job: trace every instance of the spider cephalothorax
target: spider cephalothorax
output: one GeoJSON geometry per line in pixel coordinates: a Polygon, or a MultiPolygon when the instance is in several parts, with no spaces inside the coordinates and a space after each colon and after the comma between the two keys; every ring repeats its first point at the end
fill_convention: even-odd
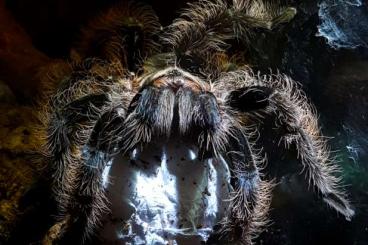
{"type": "Polygon", "coordinates": [[[94,241],[140,244],[177,244],[205,241],[219,244],[234,243],[250,244],[265,224],[273,183],[265,180],[260,172],[264,161],[261,153],[253,148],[258,123],[267,115],[275,115],[275,124],[283,129],[283,138],[286,144],[295,144],[309,181],[318,191],[327,203],[349,219],[354,215],[335,175],[336,168],[329,159],[325,143],[319,132],[314,110],[296,84],[289,77],[280,74],[263,76],[255,74],[243,64],[230,61],[227,57],[227,41],[234,39],[246,42],[253,28],[272,28],[276,25],[290,20],[295,13],[293,8],[280,8],[257,1],[234,0],[232,4],[221,1],[201,1],[190,6],[183,15],[167,28],[160,29],[150,8],[133,6],[115,6],[111,15],[103,15],[84,30],[85,37],[76,50],[82,60],[90,55],[100,59],[88,59],[75,66],[72,74],[64,81],[50,101],[47,125],[48,144],[47,149],[52,164],[55,194],[59,209],[58,223],[52,227],[45,241],[84,241],[89,238],[94,241]]]}

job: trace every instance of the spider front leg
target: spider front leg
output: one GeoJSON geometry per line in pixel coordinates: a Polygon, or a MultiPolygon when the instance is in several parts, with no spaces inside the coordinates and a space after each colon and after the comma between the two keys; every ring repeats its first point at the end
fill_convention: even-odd
{"type": "MultiPolygon", "coordinates": [[[[234,91],[230,94],[229,98],[235,97],[230,100],[229,104],[243,111],[249,109],[249,101],[258,101],[254,105],[259,105],[263,113],[276,115],[277,124],[287,130],[283,138],[286,145],[295,144],[300,158],[309,181],[321,194],[324,200],[336,210],[344,215],[349,221],[354,213],[342,188],[340,188],[340,178],[335,176],[338,171],[338,167],[333,162],[330,157],[325,141],[319,130],[317,117],[313,108],[309,103],[305,95],[300,91],[295,82],[285,75],[255,77],[251,74],[241,72],[236,75],[232,74],[233,77],[243,77],[248,84],[248,87],[244,87],[234,91]]],[[[249,114],[260,120],[263,118],[260,114],[253,113],[249,114]]]]}
{"type": "Polygon", "coordinates": [[[125,110],[120,107],[115,107],[102,114],[100,118],[96,121],[87,143],[81,147],[81,151],[79,156],[80,162],[75,168],[75,178],[73,184],[76,187],[71,196],[72,202],[67,208],[69,224],[65,232],[62,236],[62,242],[65,243],[71,242],[75,243],[77,237],[81,238],[80,243],[84,242],[95,230],[99,225],[102,214],[106,213],[108,210],[104,187],[107,183],[103,177],[103,173],[107,166],[111,163],[112,155],[116,153],[120,137],[118,132],[121,128],[124,121],[124,116],[121,112],[125,110]]]}
{"type": "Polygon", "coordinates": [[[225,218],[221,232],[225,234],[225,238],[233,242],[238,242],[241,244],[252,244],[252,240],[261,232],[261,227],[267,223],[267,215],[270,203],[270,193],[272,189],[272,183],[262,180],[258,165],[262,164],[262,160],[251,146],[248,140],[249,135],[241,130],[235,130],[234,136],[230,141],[231,150],[228,154],[231,164],[231,184],[233,191],[230,201],[229,215],[225,218]]]}
{"type": "MultiPolygon", "coordinates": [[[[48,150],[51,155],[51,165],[50,167],[53,172],[54,182],[54,190],[55,196],[58,206],[58,218],[59,222],[54,225],[44,239],[44,244],[51,244],[62,236],[64,232],[70,228],[71,224],[75,223],[74,219],[80,216],[70,212],[73,206],[76,206],[74,200],[78,179],[78,169],[84,164],[84,160],[81,154],[82,150],[79,146],[80,144],[84,145],[86,143],[90,129],[90,125],[96,118],[100,112],[101,106],[107,101],[107,97],[103,94],[99,95],[96,94],[92,95],[88,95],[66,104],[60,109],[56,109],[52,114],[48,128],[48,150]],[[89,110],[94,107],[96,110],[89,110]],[[103,97],[101,100],[97,97],[103,97]]],[[[59,100],[60,104],[56,102],[59,105],[63,103],[59,100]]]]}
{"type": "Polygon", "coordinates": [[[340,183],[340,178],[335,176],[339,169],[333,162],[331,158],[324,139],[320,132],[317,119],[314,108],[309,104],[304,94],[299,90],[291,79],[285,76],[279,76],[276,80],[271,82],[274,92],[269,101],[272,109],[276,114],[280,124],[285,126],[287,132],[284,139],[286,145],[295,144],[306,174],[310,184],[313,184],[322,196],[325,202],[345,216],[347,220],[350,220],[354,214],[354,210],[351,207],[346,195],[343,190],[339,187],[340,183]]]}
{"type": "Polygon", "coordinates": [[[66,241],[71,240],[76,243],[75,237],[87,238],[93,231],[105,207],[104,193],[102,187],[102,172],[109,160],[109,155],[113,151],[116,137],[106,136],[122,122],[128,102],[130,93],[118,83],[112,82],[110,76],[102,77],[89,70],[81,73],[75,72],[50,101],[50,115],[47,125],[47,151],[50,156],[51,169],[53,173],[55,198],[58,206],[57,222],[51,229],[44,239],[44,244],[49,244],[59,240],[66,241]]]}

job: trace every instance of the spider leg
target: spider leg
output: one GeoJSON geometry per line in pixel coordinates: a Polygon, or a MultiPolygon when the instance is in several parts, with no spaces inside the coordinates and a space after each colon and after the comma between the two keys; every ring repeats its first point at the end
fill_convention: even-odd
{"type": "Polygon", "coordinates": [[[226,135],[222,133],[227,131],[219,129],[222,127],[221,123],[222,121],[216,99],[212,94],[208,93],[202,93],[197,95],[196,102],[194,106],[193,113],[193,120],[195,124],[200,127],[202,132],[199,135],[198,140],[200,147],[200,158],[206,158],[211,154],[218,155],[218,151],[219,152],[224,150],[224,144],[226,135]]]}
{"type": "Polygon", "coordinates": [[[199,127],[200,131],[198,138],[201,158],[214,157],[219,157],[218,153],[223,152],[228,152],[227,157],[230,163],[232,193],[230,197],[230,205],[228,211],[228,215],[221,223],[220,231],[210,239],[213,240],[219,239],[223,242],[227,241],[236,242],[240,242],[244,244],[251,244],[253,238],[257,236],[266,221],[266,216],[270,202],[270,192],[272,188],[272,184],[261,179],[258,166],[262,164],[262,160],[249,143],[248,138],[251,134],[242,130],[240,125],[232,119],[227,117],[225,113],[221,113],[224,109],[219,105],[215,96],[209,93],[202,93],[196,94],[190,91],[184,89],[179,91],[179,114],[184,117],[185,122],[199,127]]]}
{"type": "MultiPolygon", "coordinates": [[[[59,187],[63,190],[65,188],[61,185],[65,185],[66,190],[70,187],[67,183],[69,178],[68,176],[71,167],[79,163],[77,163],[80,156],[79,152],[78,145],[84,145],[90,129],[92,125],[88,125],[91,121],[96,120],[100,112],[97,108],[108,101],[105,94],[95,94],[93,95],[89,95],[69,103],[53,113],[48,130],[48,149],[51,154],[51,169],[53,170],[56,184],[57,193],[61,193],[59,187]]],[[[67,191],[61,191],[63,197],[67,191]]]]}
{"type": "Polygon", "coordinates": [[[101,214],[108,210],[106,204],[104,193],[104,185],[106,184],[102,173],[111,160],[114,154],[131,150],[139,144],[150,141],[152,129],[159,135],[167,135],[170,131],[173,114],[174,100],[174,92],[170,89],[161,89],[153,87],[146,87],[131,100],[129,105],[126,110],[120,105],[114,107],[108,106],[104,113],[100,114],[99,119],[90,123],[94,125],[92,130],[87,133],[79,132],[89,136],[88,141],[79,144],[80,152],[79,158],[80,162],[71,170],[74,171],[73,183],[74,189],[69,200],[74,200],[67,208],[68,215],[75,218],[70,223],[67,234],[63,236],[63,242],[75,242],[76,237],[82,237],[82,242],[91,235],[99,224],[101,219],[101,214]]]}
{"type": "Polygon", "coordinates": [[[51,168],[53,170],[55,179],[54,188],[55,197],[58,205],[58,223],[53,226],[50,230],[54,230],[62,224],[62,228],[58,228],[58,234],[54,234],[54,238],[51,239],[47,236],[45,240],[59,239],[63,232],[69,229],[70,225],[73,221],[77,215],[70,212],[71,206],[75,206],[73,201],[78,176],[77,176],[79,165],[83,165],[80,152],[78,145],[86,140],[79,137],[80,133],[85,133],[89,129],[79,127],[74,124],[82,123],[92,117],[91,113],[90,115],[77,113],[86,109],[91,101],[88,99],[97,98],[93,94],[87,97],[90,97],[75,101],[62,108],[62,112],[55,112],[52,122],[55,127],[49,133],[49,144],[54,147],[50,151],[52,155],[51,160],[52,165],[51,168]],[[83,107],[80,103],[85,104],[83,107]]]}
{"type": "Polygon", "coordinates": [[[72,238],[74,244],[76,237],[80,237],[84,240],[90,235],[105,207],[105,203],[102,186],[101,173],[109,160],[109,156],[117,142],[116,137],[107,142],[107,132],[111,135],[112,131],[125,115],[125,104],[130,101],[129,94],[124,87],[109,80],[110,76],[102,77],[92,71],[74,72],[51,100],[49,118],[47,125],[47,143],[46,150],[49,154],[54,183],[53,189],[58,207],[57,223],[50,229],[51,234],[47,235],[44,240],[46,244],[56,240],[67,241],[72,238]],[[78,235],[73,237],[72,232],[78,235]],[[53,231],[58,231],[56,235],[53,231]],[[104,122],[108,122],[107,126],[104,122]]]}
{"type": "Polygon", "coordinates": [[[284,126],[287,131],[283,138],[286,145],[295,144],[306,174],[310,182],[321,194],[325,202],[342,214],[349,220],[354,215],[354,211],[351,207],[344,191],[339,187],[341,179],[335,176],[339,169],[332,161],[325,141],[319,130],[317,117],[314,108],[309,104],[305,95],[297,88],[296,83],[286,76],[278,75],[274,81],[270,79],[267,83],[275,90],[269,99],[271,109],[277,116],[278,123],[284,126]]]}
{"type": "Polygon", "coordinates": [[[79,40],[76,45],[75,54],[78,58],[82,59],[90,57],[96,57],[113,62],[117,61],[130,70],[134,70],[138,68],[143,58],[152,54],[158,51],[158,45],[154,40],[161,27],[158,18],[152,8],[148,6],[131,2],[127,3],[123,3],[115,4],[91,21],[83,28],[79,40]]]}
{"type": "Polygon", "coordinates": [[[72,194],[73,201],[68,208],[68,215],[74,219],[69,224],[68,231],[63,235],[62,242],[75,242],[77,237],[81,238],[82,243],[93,233],[100,223],[101,214],[108,212],[107,202],[104,191],[104,187],[107,183],[103,176],[103,172],[107,165],[111,164],[112,155],[118,151],[118,143],[121,138],[119,132],[124,121],[124,119],[119,111],[124,109],[115,107],[103,113],[99,119],[95,121],[93,129],[89,134],[90,136],[86,144],[81,146],[80,163],[75,168],[75,178],[72,184],[76,187],[72,194]]]}
{"type": "Polygon", "coordinates": [[[123,139],[119,147],[125,151],[135,148],[138,144],[144,144],[150,142],[154,132],[155,136],[170,136],[171,125],[174,114],[175,95],[170,88],[157,88],[152,86],[148,86],[140,91],[133,99],[128,109],[127,116],[125,123],[125,127],[122,131],[123,139]]]}
{"type": "Polygon", "coordinates": [[[260,121],[264,118],[265,114],[271,114],[276,115],[276,122],[278,126],[282,126],[285,133],[283,137],[286,146],[293,144],[295,145],[302,163],[309,182],[318,190],[326,203],[345,216],[347,220],[350,220],[354,214],[346,195],[340,185],[341,179],[337,176],[339,169],[330,157],[330,154],[325,141],[320,131],[316,114],[314,107],[310,104],[304,93],[298,88],[297,83],[290,78],[281,74],[269,76],[254,75],[251,71],[244,70],[240,70],[233,72],[229,72],[219,79],[219,88],[223,90],[230,90],[231,86],[235,86],[239,89],[230,91],[227,104],[235,109],[244,113],[248,119],[260,121]],[[253,101],[250,106],[246,104],[253,101]]]}
{"type": "Polygon", "coordinates": [[[238,241],[242,244],[252,244],[252,240],[262,231],[261,229],[267,222],[267,215],[269,208],[273,184],[262,179],[259,170],[259,166],[263,161],[249,143],[247,134],[238,129],[234,133],[233,137],[230,142],[231,149],[228,153],[228,157],[231,163],[231,184],[233,188],[233,192],[230,199],[229,215],[222,221],[223,225],[220,231],[224,234],[225,239],[234,242],[238,241]]]}
{"type": "Polygon", "coordinates": [[[231,125],[230,119],[220,112],[223,109],[219,107],[217,99],[212,93],[206,92],[195,92],[186,88],[180,88],[177,94],[178,104],[178,122],[179,130],[182,135],[190,135],[195,137],[198,143],[199,149],[199,158],[204,159],[215,156],[219,156],[219,152],[225,152],[226,145],[229,129],[231,125]],[[187,131],[191,128],[190,132],[187,131]]]}
{"type": "Polygon", "coordinates": [[[234,0],[232,4],[228,4],[226,1],[220,0],[211,1],[207,0],[203,0],[190,4],[186,11],[168,28],[168,33],[164,39],[173,46],[175,52],[188,55],[193,54],[199,55],[206,54],[210,54],[210,52],[222,52],[227,46],[226,41],[233,39],[247,40],[253,28],[262,28],[271,29],[278,25],[290,21],[295,15],[297,11],[293,8],[282,8],[274,4],[268,3],[258,0],[254,1],[234,0]]]}

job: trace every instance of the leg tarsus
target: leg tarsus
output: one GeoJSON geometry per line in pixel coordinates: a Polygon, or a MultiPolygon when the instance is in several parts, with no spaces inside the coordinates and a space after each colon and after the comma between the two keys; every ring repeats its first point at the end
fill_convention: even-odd
{"type": "Polygon", "coordinates": [[[42,245],[51,245],[56,244],[58,240],[62,237],[63,231],[65,231],[67,228],[70,220],[70,216],[66,216],[63,220],[60,221],[55,224],[49,229],[47,233],[44,237],[42,241],[42,245]]]}
{"type": "Polygon", "coordinates": [[[297,10],[295,8],[291,7],[287,7],[277,16],[273,18],[269,25],[268,29],[272,30],[281,24],[290,22],[295,16],[297,14],[297,10]]]}

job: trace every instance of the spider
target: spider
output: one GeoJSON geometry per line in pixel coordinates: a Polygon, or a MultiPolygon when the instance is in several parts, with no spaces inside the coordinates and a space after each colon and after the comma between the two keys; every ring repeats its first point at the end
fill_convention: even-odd
{"type": "Polygon", "coordinates": [[[215,243],[220,244],[250,244],[266,225],[273,181],[268,181],[262,173],[265,160],[263,153],[255,148],[259,123],[272,114],[286,146],[295,145],[309,183],[317,190],[326,203],[350,220],[354,213],[336,175],[338,168],[332,161],[324,140],[319,131],[315,110],[297,84],[288,76],[281,74],[261,75],[252,71],[239,56],[231,55],[229,51],[234,40],[248,44],[253,31],[260,28],[271,29],[292,19],[296,12],[294,8],[258,1],[234,0],[230,3],[222,0],[202,0],[192,4],[169,26],[162,28],[152,8],[137,4],[123,4],[114,6],[85,27],[73,53],[80,61],[73,65],[73,72],[63,80],[47,104],[48,108],[46,115],[47,151],[53,173],[54,195],[58,205],[57,221],[45,236],[44,243],[70,243],[177,244],[215,243]]]}

